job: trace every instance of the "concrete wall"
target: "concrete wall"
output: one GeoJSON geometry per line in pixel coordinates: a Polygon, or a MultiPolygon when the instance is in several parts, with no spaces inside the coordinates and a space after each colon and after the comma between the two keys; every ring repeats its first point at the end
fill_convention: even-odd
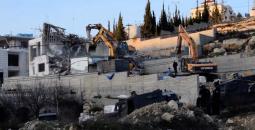
{"type": "Polygon", "coordinates": [[[3,72],[4,78],[8,77],[8,52],[6,50],[0,49],[0,72],[3,72]]]}
{"type": "MultiPolygon", "coordinates": [[[[220,57],[211,58],[201,59],[201,61],[211,61],[218,64],[218,72],[221,73],[230,73],[241,72],[245,73],[255,74],[255,56],[249,57],[242,56],[239,54],[235,54],[237,55],[220,56],[220,57]],[[254,73],[253,72],[254,70],[254,73]]],[[[146,61],[144,63],[145,68],[145,72],[146,74],[161,73],[167,71],[169,67],[173,69],[172,65],[173,61],[177,59],[175,58],[165,58],[167,59],[162,59],[146,61]]]]}
{"type": "Polygon", "coordinates": [[[50,74],[50,70],[48,69],[50,69],[49,64],[49,57],[45,55],[41,55],[43,56],[38,56],[33,59],[34,60],[30,62],[29,69],[29,76],[43,76],[48,75],[50,74]],[[44,71],[40,72],[39,71],[39,64],[44,64],[44,71]]]}
{"type": "Polygon", "coordinates": [[[51,87],[62,85],[61,86],[69,87],[86,98],[90,99],[100,94],[102,97],[109,96],[129,95],[131,91],[135,91],[139,94],[152,91],[158,89],[163,89],[171,90],[175,92],[182,97],[181,101],[191,104],[195,104],[198,93],[198,80],[197,82],[198,77],[196,75],[185,77],[171,78],[164,80],[158,80],[158,76],[155,74],[151,75],[141,76],[127,77],[127,72],[120,73],[116,73],[112,80],[107,79],[107,74],[103,75],[92,74],[84,75],[76,75],[60,77],[54,77],[50,76],[38,78],[39,77],[22,78],[18,78],[14,79],[14,78],[6,80],[3,89],[11,89],[16,88],[17,84],[21,85],[25,88],[27,87],[29,88],[37,85],[40,83],[46,86],[51,87]]]}
{"type": "MultiPolygon", "coordinates": [[[[143,40],[139,38],[133,39],[131,39],[127,41],[128,45],[135,47],[138,50],[146,53],[150,52],[153,56],[153,52],[161,54],[158,51],[166,50],[166,53],[168,53],[168,56],[172,54],[170,53],[175,53],[175,49],[177,44],[177,36],[163,36],[165,37],[160,37],[151,39],[143,40]]],[[[201,46],[206,43],[214,40],[215,34],[215,29],[210,29],[212,30],[207,30],[199,32],[194,33],[190,33],[191,38],[192,37],[199,47],[199,54],[201,54],[201,46]]],[[[185,45],[186,47],[186,44],[182,44],[185,45]]],[[[167,55],[165,54],[164,54],[162,55],[167,55]]]]}
{"type": "Polygon", "coordinates": [[[239,54],[234,55],[224,56],[213,58],[204,59],[201,61],[210,61],[214,62],[218,64],[218,72],[221,73],[233,73],[238,72],[245,73],[249,71],[250,74],[255,74],[255,56],[250,57],[246,57],[239,54]]]}
{"type": "Polygon", "coordinates": [[[17,77],[18,76],[28,76],[28,54],[27,49],[9,48],[11,49],[0,49],[0,72],[3,72],[4,74],[4,78],[7,78],[8,76],[8,71],[17,71],[18,73],[17,77]],[[15,54],[19,55],[19,66],[8,66],[8,54],[15,54]]]}

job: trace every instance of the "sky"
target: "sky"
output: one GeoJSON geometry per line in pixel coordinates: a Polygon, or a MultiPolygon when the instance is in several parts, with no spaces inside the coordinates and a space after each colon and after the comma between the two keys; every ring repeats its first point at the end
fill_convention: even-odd
{"type": "MultiPolygon", "coordinates": [[[[143,17],[147,0],[0,0],[0,17],[1,15],[0,24],[0,35],[10,34],[14,35],[18,33],[31,33],[35,35],[39,35],[39,28],[41,28],[43,23],[46,22],[65,28],[67,33],[72,33],[76,34],[80,36],[85,36],[85,26],[89,24],[93,24],[100,23],[107,27],[108,20],[110,20],[112,25],[114,19],[117,21],[120,11],[124,19],[124,25],[133,24],[139,24],[143,22],[143,17]]],[[[163,3],[165,4],[165,8],[170,10],[170,12],[174,12],[175,6],[176,4],[180,9],[182,16],[190,16],[190,9],[196,7],[196,0],[151,0],[151,8],[155,13],[157,18],[159,18],[163,3]]],[[[250,4],[249,8],[251,8],[253,4],[253,0],[223,0],[225,4],[231,5],[235,12],[240,12],[243,14],[248,12],[248,1],[250,4]]],[[[200,3],[204,0],[199,0],[200,3]]],[[[222,0],[217,0],[220,2],[222,0]]]]}

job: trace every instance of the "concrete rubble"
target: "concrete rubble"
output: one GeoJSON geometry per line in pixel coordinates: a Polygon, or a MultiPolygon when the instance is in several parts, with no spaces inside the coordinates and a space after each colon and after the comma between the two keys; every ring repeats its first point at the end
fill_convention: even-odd
{"type": "Polygon", "coordinates": [[[162,127],[158,129],[163,129],[163,127],[166,127],[169,129],[183,129],[188,128],[193,129],[197,128],[206,129],[217,129],[217,125],[218,124],[214,123],[214,119],[209,116],[198,109],[190,106],[184,106],[177,109],[171,104],[176,104],[176,102],[172,101],[168,102],[170,103],[165,102],[157,103],[144,107],[135,111],[129,115],[121,119],[121,122],[127,122],[133,124],[146,124],[151,125],[155,128],[162,127]],[[166,124],[162,126],[158,126],[158,124],[164,123],[162,122],[167,122],[166,124]]]}

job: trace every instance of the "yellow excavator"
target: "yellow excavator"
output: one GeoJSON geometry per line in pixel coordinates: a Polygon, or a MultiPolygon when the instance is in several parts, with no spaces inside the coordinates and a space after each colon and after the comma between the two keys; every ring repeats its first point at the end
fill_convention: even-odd
{"type": "Polygon", "coordinates": [[[109,49],[109,57],[111,58],[115,58],[116,56],[116,52],[117,42],[114,38],[114,37],[113,33],[104,28],[101,24],[88,24],[90,25],[86,26],[87,36],[91,41],[92,39],[92,45],[94,45],[101,41],[105,43],[105,44],[109,49]],[[94,29],[99,30],[99,31],[95,37],[93,39],[91,35],[91,30],[94,29]]]}
{"type": "Polygon", "coordinates": [[[201,73],[216,73],[217,71],[217,64],[210,62],[199,62],[198,56],[198,52],[196,43],[195,42],[189,35],[182,25],[180,25],[179,28],[179,33],[177,43],[176,51],[178,59],[181,63],[181,67],[180,67],[182,72],[186,72],[198,74],[201,73]],[[182,55],[182,41],[183,39],[189,48],[189,58],[183,58],[182,55]]]}

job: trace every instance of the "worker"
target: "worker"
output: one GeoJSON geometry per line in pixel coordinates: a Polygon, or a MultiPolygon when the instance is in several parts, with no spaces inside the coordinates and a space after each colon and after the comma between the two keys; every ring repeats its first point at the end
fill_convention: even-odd
{"type": "Polygon", "coordinates": [[[175,71],[175,77],[177,74],[177,70],[178,64],[175,60],[173,63],[174,73],[175,71]]]}
{"type": "Polygon", "coordinates": [[[128,76],[132,74],[132,71],[134,67],[134,64],[130,61],[129,60],[128,69],[128,76]]]}
{"type": "Polygon", "coordinates": [[[219,115],[220,113],[220,86],[219,81],[218,81],[214,82],[214,84],[215,90],[213,91],[212,100],[212,111],[214,115],[219,115]]]}
{"type": "Polygon", "coordinates": [[[210,114],[211,110],[210,112],[211,108],[210,110],[211,106],[209,105],[211,105],[210,101],[211,97],[210,91],[205,87],[207,86],[201,85],[200,88],[199,94],[199,98],[197,100],[197,107],[199,107],[203,109],[205,113],[206,112],[208,114],[210,114]]]}

